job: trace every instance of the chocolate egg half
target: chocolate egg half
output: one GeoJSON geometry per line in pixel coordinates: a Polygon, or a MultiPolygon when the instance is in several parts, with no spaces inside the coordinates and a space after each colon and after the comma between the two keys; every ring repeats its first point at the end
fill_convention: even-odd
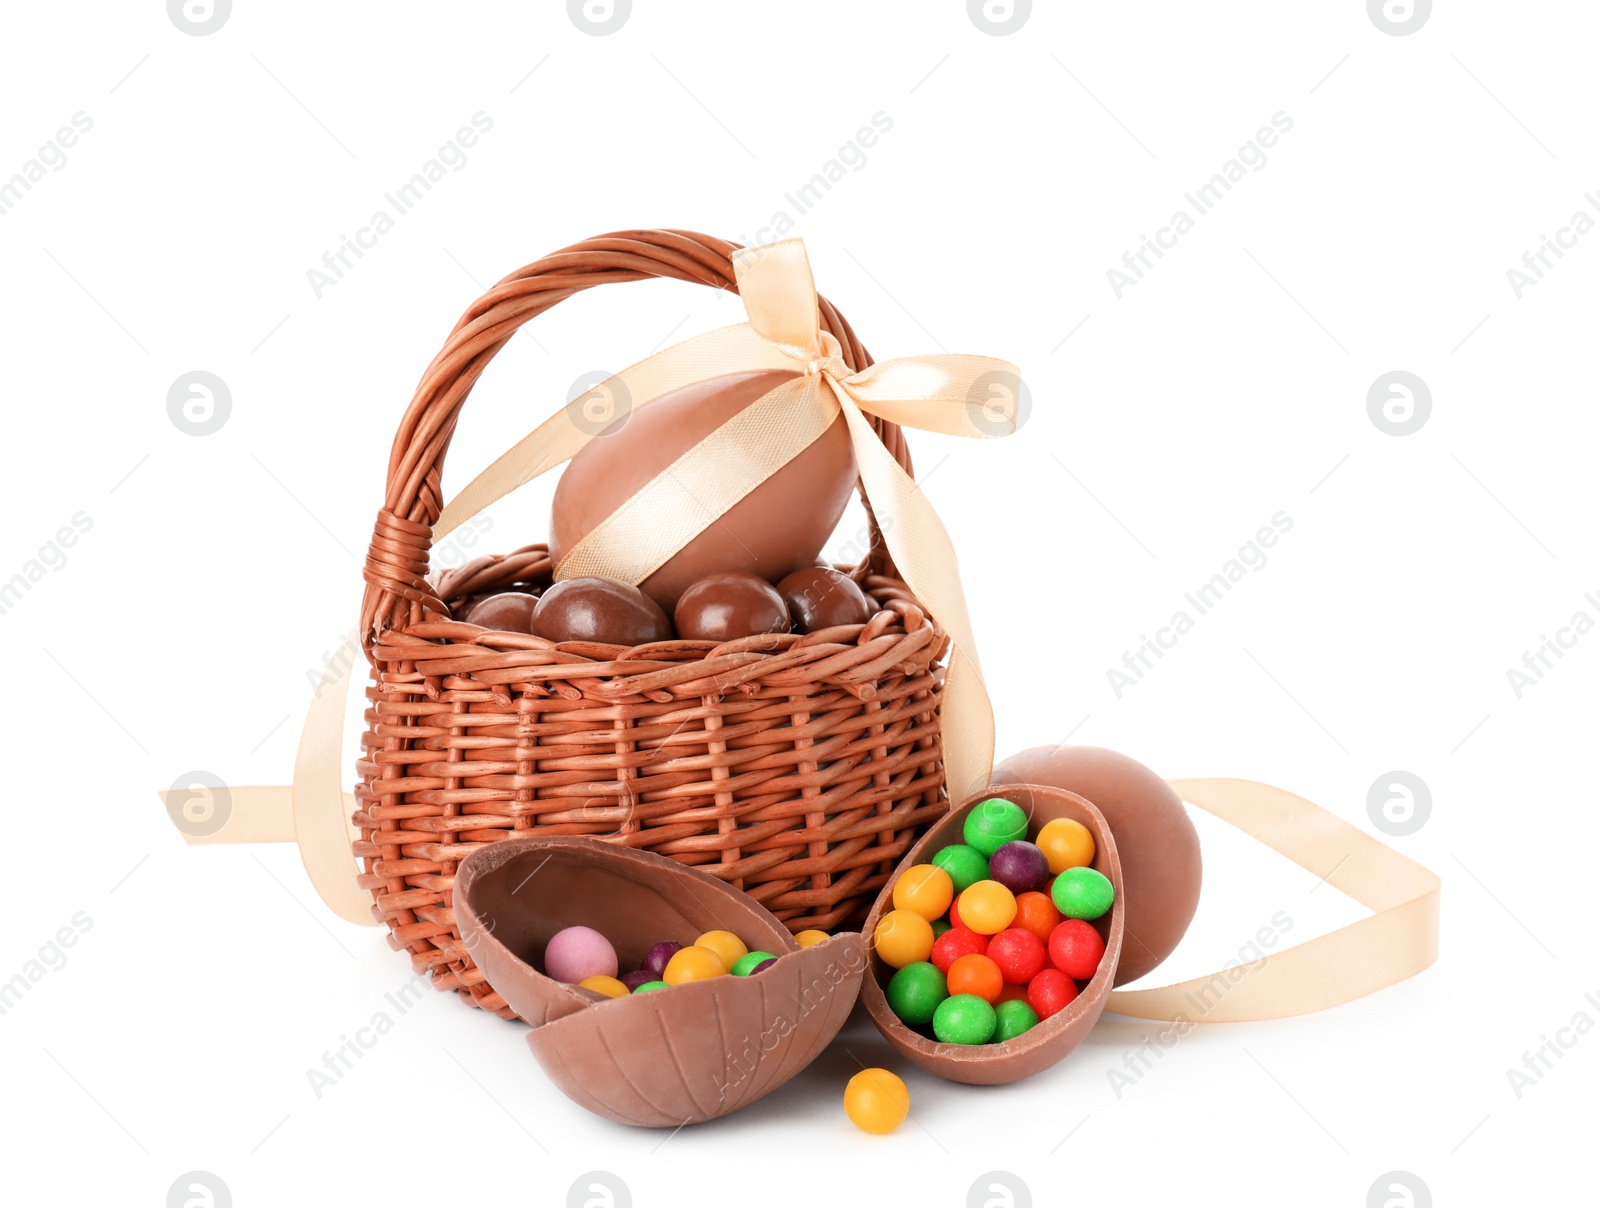
{"type": "MultiPolygon", "coordinates": [[[[821,436],[702,531],[640,585],[669,612],[688,585],[715,572],[739,568],[772,582],[815,559],[839,521],[855,483],[856,473],[848,430],[842,414],[821,436]]],[[[575,543],[693,446],[793,374],[773,371],[725,375],[682,388],[623,415],[581,449],[564,471],[553,496],[550,532],[550,557],[558,565],[575,543]]],[[[640,518],[641,525],[658,523],[659,515],[640,518]]],[[[704,521],[703,509],[695,508],[693,519],[704,521]]]]}
{"type": "Polygon", "coordinates": [[[1115,895],[1110,912],[1092,924],[1105,941],[1105,950],[1095,974],[1066,1007],[1010,1041],[975,1045],[948,1044],[922,1035],[897,1018],[883,990],[894,970],[873,954],[861,994],[869,1016],[891,1046],[921,1068],[953,1081],[978,1085],[997,1085],[1017,1081],[1049,1068],[1082,1042],[1103,1012],[1124,947],[1124,885],[1117,844],[1103,816],[1083,797],[1048,786],[1010,783],[994,785],[972,796],[934,825],[903,859],[877,900],[863,927],[863,935],[873,936],[884,913],[893,909],[893,887],[900,874],[915,864],[928,862],[944,846],[963,843],[965,818],[981,802],[997,795],[1013,802],[1027,812],[1029,837],[1054,818],[1068,818],[1083,824],[1094,837],[1096,848],[1092,866],[1110,879],[1115,895]]]}
{"type": "Polygon", "coordinates": [[[857,584],[847,575],[831,567],[809,565],[790,573],[777,584],[777,591],[788,609],[796,630],[807,633],[836,626],[865,624],[873,614],[868,600],[857,584]]]}
{"type": "Polygon", "coordinates": [[[544,592],[531,616],[531,632],[555,642],[593,642],[632,646],[668,640],[673,635],[670,622],[658,604],[632,585],[602,578],[576,578],[558,582],[544,592]]]}
{"type": "Polygon", "coordinates": [[[993,783],[1027,783],[1054,786],[1086,797],[1104,816],[1116,840],[1127,891],[1126,944],[1115,985],[1129,983],[1154,969],[1178,946],[1193,917],[1200,897],[1202,870],[1199,836],[1180,798],[1164,778],[1133,759],[1110,750],[1086,746],[1037,747],[1009,757],[994,768],[993,783]]]}
{"type": "Polygon", "coordinates": [[[464,944],[496,993],[532,1027],[526,1038],[536,1060],[562,1092],[589,1111],[622,1123],[669,1128],[714,1119],[753,1102],[785,1083],[818,1056],[842,1027],[857,998],[866,960],[861,935],[846,931],[804,950],[779,920],[751,898],[715,877],[661,856],[590,838],[528,836],[483,845],[461,861],[454,878],[454,909],[464,944]],[[753,949],[777,953],[775,964],[749,977],[723,976],[615,999],[550,979],[524,957],[542,951],[552,935],[572,924],[593,927],[613,942],[623,968],[638,965],[652,946],[665,937],[689,946],[705,930],[729,929],[753,949]]]}
{"type": "Polygon", "coordinates": [[[674,611],[674,622],[679,639],[726,642],[758,634],[790,632],[790,613],[776,589],[763,579],[744,571],[725,571],[708,576],[689,586],[679,599],[674,611]]]}

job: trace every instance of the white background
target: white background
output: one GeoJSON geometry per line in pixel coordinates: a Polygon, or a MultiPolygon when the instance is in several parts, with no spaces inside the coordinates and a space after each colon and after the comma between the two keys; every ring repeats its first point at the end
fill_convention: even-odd
{"type": "MultiPolygon", "coordinates": [[[[9,6],[0,59],[0,180],[21,169],[80,110],[94,126],[0,221],[7,438],[0,580],[21,572],[78,512],[93,526],[1,619],[9,693],[9,922],[0,941],[0,980],[21,971],[79,911],[93,925],[4,1015],[7,1183],[14,1202],[161,1204],[179,1173],[212,1171],[240,1205],[351,1202],[560,1203],[584,1170],[614,1171],[640,1204],[718,1200],[814,1206],[838,1179],[895,1202],[956,1206],[983,1171],[1014,1171],[1043,1205],[1122,1195],[1149,1202],[1361,1205],[1384,1171],[1412,1171],[1440,1204],[1523,1200],[1573,1174],[1592,1135],[1598,1036],[1588,1033],[1519,1099],[1505,1073],[1581,1012],[1600,1023],[1593,923],[1595,673],[1600,637],[1587,635],[1519,699],[1506,674],[1600,590],[1593,531],[1594,327],[1600,235],[1585,236],[1519,300],[1506,274],[1600,190],[1592,123],[1593,5],[1445,3],[1411,36],[1381,33],[1360,3],[1042,4],[1014,35],[982,33],[959,3],[638,4],[615,35],[581,33],[559,4],[319,4],[241,0],[216,34],[182,34],[157,2],[9,6]],[[912,436],[926,491],[955,538],[1006,752],[1066,737],[1124,750],[1170,776],[1237,775],[1290,787],[1368,831],[1367,790],[1390,770],[1412,771],[1432,790],[1432,817],[1394,845],[1444,877],[1440,963],[1408,983],[1318,1017],[1199,1029],[1118,1098],[1106,1075],[1151,1027],[1112,1016],[1059,1068],[1010,1089],[962,1088],[905,1066],[859,1021],[799,1080],[738,1116],[668,1137],[590,1118],[547,1085],[513,1026],[431,993],[320,1099],[305,1075],[411,976],[378,930],[343,925],[317,901],[291,848],[186,849],[154,794],[196,767],[238,784],[284,782],[314,672],[353,622],[392,429],[419,375],[481,283],[592,233],[659,224],[755,241],[793,192],[880,111],[893,129],[799,222],[820,282],[879,357],[952,349],[1015,360],[1033,393],[1030,422],[1004,443],[912,436]],[[1294,521],[1269,558],[1120,698],[1106,674],[1280,510],[1294,521]],[[316,297],[306,274],[480,110],[493,129],[343,280],[316,297]],[[1120,301],[1105,275],[1280,110],[1293,130],[1120,301]],[[915,1117],[888,1139],[855,1132],[839,1103],[856,1060],[901,1069],[915,1117]],[[219,432],[197,438],[168,420],[167,387],[194,368],[227,382],[233,411],[219,432]],[[1429,422],[1399,438],[1368,419],[1368,386],[1398,368],[1431,387],[1429,422]]],[[[535,321],[482,379],[450,454],[453,489],[562,402],[573,379],[739,317],[735,301],[688,285],[655,283],[588,294],[535,321]]],[[[1206,896],[1187,941],[1152,984],[1214,969],[1279,909],[1302,939],[1361,916],[1355,904],[1235,833],[1205,825],[1206,896]]],[[[495,509],[484,549],[542,539],[549,483],[495,509]]]]}

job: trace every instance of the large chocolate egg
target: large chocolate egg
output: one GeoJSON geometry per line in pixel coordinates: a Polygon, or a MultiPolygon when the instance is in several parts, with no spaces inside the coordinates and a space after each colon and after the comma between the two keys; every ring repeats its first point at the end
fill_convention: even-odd
{"type": "Polygon", "coordinates": [[[633,646],[671,639],[672,633],[670,622],[657,604],[632,585],[601,578],[575,578],[556,583],[544,592],[532,614],[531,631],[536,635],[558,642],[584,641],[633,646]]]}
{"type": "Polygon", "coordinates": [[[777,590],[789,610],[796,630],[807,633],[836,626],[865,624],[873,613],[867,599],[857,584],[846,575],[830,567],[808,566],[790,573],[777,584],[777,590]]]}
{"type": "Polygon", "coordinates": [[[1086,746],[1036,747],[1007,758],[995,767],[990,783],[1048,785],[1082,795],[1103,814],[1114,836],[1126,890],[1126,937],[1115,984],[1131,982],[1154,969],[1178,946],[1194,914],[1200,895],[1202,872],[1199,836],[1180,798],[1163,777],[1130,758],[1110,750],[1086,746]]]}
{"type": "MultiPolygon", "coordinates": [[[[715,572],[741,569],[773,582],[816,559],[843,512],[857,477],[848,432],[842,414],[821,436],[702,531],[640,585],[669,612],[688,585],[715,572]]],[[[549,546],[557,566],[575,543],[682,455],[771,389],[796,375],[774,371],[725,375],[682,388],[623,415],[581,449],[563,473],[553,496],[549,546]]],[[[639,519],[642,525],[659,523],[660,513],[639,519]]]]}
{"type": "Polygon", "coordinates": [[[674,623],[680,639],[725,642],[757,634],[790,632],[790,616],[783,600],[770,583],[744,571],[725,571],[706,577],[689,586],[679,598],[674,613],[674,623]]]}

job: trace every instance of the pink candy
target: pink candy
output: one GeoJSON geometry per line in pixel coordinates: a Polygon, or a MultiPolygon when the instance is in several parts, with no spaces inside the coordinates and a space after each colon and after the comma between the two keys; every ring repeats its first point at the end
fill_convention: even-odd
{"type": "Polygon", "coordinates": [[[595,976],[617,977],[618,959],[612,944],[599,931],[583,926],[570,926],[556,933],[547,944],[544,955],[544,973],[555,980],[575,984],[595,976]]]}

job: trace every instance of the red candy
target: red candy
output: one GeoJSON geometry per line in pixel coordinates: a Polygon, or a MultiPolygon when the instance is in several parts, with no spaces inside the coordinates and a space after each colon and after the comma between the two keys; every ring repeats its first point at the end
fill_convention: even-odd
{"type": "Polygon", "coordinates": [[[965,926],[960,917],[958,910],[959,894],[956,894],[952,899],[947,916],[953,928],[961,928],[965,926]]]}
{"type": "Polygon", "coordinates": [[[986,955],[999,969],[1005,982],[1015,985],[1027,985],[1046,965],[1046,948],[1037,935],[1023,928],[1013,927],[1003,930],[991,938],[986,955]]]}
{"type": "Polygon", "coordinates": [[[1105,941],[1090,923],[1079,919],[1066,919],[1054,928],[1049,938],[1049,958],[1056,969],[1079,981],[1087,981],[1095,975],[1105,951],[1105,941]]]}
{"type": "Polygon", "coordinates": [[[1077,997],[1078,991],[1072,979],[1058,969],[1045,967],[1028,983],[1028,1001],[1042,1021],[1061,1011],[1077,997]]]}
{"type": "Polygon", "coordinates": [[[995,1005],[1014,1000],[1028,1002],[1026,985],[1018,985],[1008,984],[1003,987],[995,1005]]]}
{"type": "Polygon", "coordinates": [[[948,974],[951,966],[960,957],[971,954],[985,955],[991,938],[980,935],[957,923],[936,940],[930,958],[933,964],[942,972],[948,974]]]}
{"type": "Polygon", "coordinates": [[[991,1004],[998,1001],[1004,987],[1004,977],[996,962],[986,955],[971,953],[959,957],[948,969],[947,984],[950,995],[974,995],[991,1004]]]}

